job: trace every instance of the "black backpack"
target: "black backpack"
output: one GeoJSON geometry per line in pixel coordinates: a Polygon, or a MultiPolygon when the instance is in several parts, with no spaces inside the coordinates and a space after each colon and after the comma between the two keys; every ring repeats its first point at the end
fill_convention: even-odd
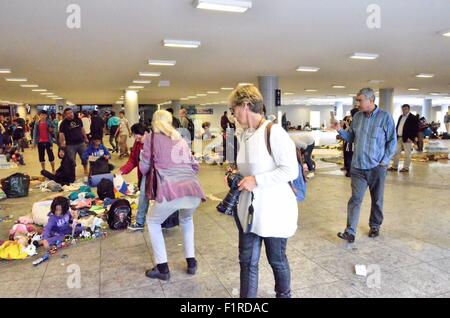
{"type": "Polygon", "coordinates": [[[108,222],[110,229],[115,230],[122,230],[127,228],[131,223],[131,207],[129,202],[125,199],[117,199],[111,206],[108,212],[108,222]]]}
{"type": "Polygon", "coordinates": [[[109,198],[113,199],[115,198],[114,191],[114,186],[113,181],[105,178],[101,180],[97,186],[97,191],[98,197],[102,200],[106,199],[104,198],[109,198]]]}
{"type": "Polygon", "coordinates": [[[176,211],[167,218],[161,225],[162,228],[167,229],[177,226],[179,226],[179,211],[176,211]]]}
{"type": "Polygon", "coordinates": [[[16,198],[29,196],[28,195],[30,183],[30,176],[20,173],[16,173],[6,178],[1,180],[2,188],[8,198],[16,198]]]}
{"type": "Polygon", "coordinates": [[[112,166],[105,158],[101,157],[102,158],[99,158],[95,161],[90,164],[90,175],[97,175],[110,173],[114,168],[110,166],[112,166]]]}

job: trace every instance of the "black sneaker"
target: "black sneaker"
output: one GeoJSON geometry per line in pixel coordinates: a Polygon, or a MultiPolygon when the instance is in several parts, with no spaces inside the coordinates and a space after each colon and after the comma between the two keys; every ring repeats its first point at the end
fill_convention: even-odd
{"type": "Polygon", "coordinates": [[[187,267],[187,273],[191,275],[195,275],[197,268],[197,262],[195,258],[191,258],[187,259],[187,261],[188,266],[187,267]]]}
{"type": "Polygon", "coordinates": [[[170,272],[166,273],[161,273],[156,266],[154,268],[146,271],[145,274],[148,277],[154,279],[158,279],[166,281],[170,279],[170,272]]]}
{"type": "Polygon", "coordinates": [[[130,230],[133,231],[137,231],[144,230],[144,225],[142,225],[138,223],[134,223],[128,226],[129,231],[130,230]]]}
{"type": "Polygon", "coordinates": [[[355,239],[355,236],[351,234],[350,234],[347,232],[340,232],[336,234],[338,235],[337,236],[342,239],[345,240],[346,240],[350,243],[354,243],[355,239]]]}
{"type": "Polygon", "coordinates": [[[379,229],[375,228],[371,228],[368,235],[370,238],[374,238],[379,236],[379,229]]]}

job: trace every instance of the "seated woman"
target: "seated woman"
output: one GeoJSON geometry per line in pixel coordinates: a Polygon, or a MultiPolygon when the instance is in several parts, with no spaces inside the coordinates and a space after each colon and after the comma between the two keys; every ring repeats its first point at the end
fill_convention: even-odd
{"type": "Polygon", "coordinates": [[[68,185],[75,181],[75,168],[76,164],[66,153],[65,148],[60,148],[58,152],[58,156],[61,160],[61,166],[56,170],[55,175],[46,170],[41,170],[41,175],[62,185],[68,185]]]}
{"type": "Polygon", "coordinates": [[[106,147],[102,143],[100,138],[94,136],[88,148],[83,152],[82,160],[86,162],[89,161],[90,167],[90,175],[95,175],[99,174],[108,173],[115,168],[114,166],[108,164],[108,160],[111,159],[111,155],[106,147]]]}

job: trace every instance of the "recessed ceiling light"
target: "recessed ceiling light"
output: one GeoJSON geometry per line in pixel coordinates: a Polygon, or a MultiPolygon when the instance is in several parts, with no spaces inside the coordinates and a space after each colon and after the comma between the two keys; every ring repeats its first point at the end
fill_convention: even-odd
{"type": "Polygon", "coordinates": [[[445,30],[447,31],[443,31],[439,32],[442,36],[449,37],[450,37],[450,30],[445,30]]]}
{"type": "Polygon", "coordinates": [[[172,66],[176,65],[176,61],[174,60],[161,60],[149,59],[148,62],[149,65],[160,66],[172,66]]]}
{"type": "Polygon", "coordinates": [[[7,74],[11,73],[11,69],[0,69],[0,73],[3,74],[7,74]]]}
{"type": "Polygon", "coordinates": [[[317,67],[315,67],[299,66],[296,70],[299,72],[316,72],[321,69],[317,67]]]}
{"type": "Polygon", "coordinates": [[[6,81],[17,82],[25,82],[28,80],[25,78],[5,78],[6,81]]]}
{"type": "Polygon", "coordinates": [[[33,92],[47,92],[47,90],[45,89],[32,89],[33,92]]]}
{"type": "Polygon", "coordinates": [[[429,95],[439,96],[442,95],[446,95],[438,92],[429,92],[429,95]]]}
{"type": "Polygon", "coordinates": [[[199,93],[201,94],[196,94],[196,96],[200,97],[204,97],[208,95],[206,94],[205,94],[199,93]]]}
{"type": "Polygon", "coordinates": [[[238,86],[242,86],[253,85],[253,83],[249,83],[243,82],[241,83],[239,83],[238,86]]]}
{"type": "Polygon", "coordinates": [[[208,94],[217,94],[220,92],[216,91],[207,91],[208,94]]]}
{"type": "Polygon", "coordinates": [[[305,89],[305,92],[317,92],[317,90],[315,89],[305,89]]]}
{"type": "Polygon", "coordinates": [[[143,89],[144,87],[145,86],[140,86],[132,85],[127,87],[130,89],[143,89]]]}
{"type": "Polygon", "coordinates": [[[222,87],[221,90],[232,90],[235,88],[226,87],[222,87]]]}
{"type": "Polygon", "coordinates": [[[355,59],[369,60],[373,60],[377,59],[379,55],[377,54],[368,53],[364,53],[356,52],[358,53],[353,53],[350,57],[350,58],[355,59]]]}
{"type": "Polygon", "coordinates": [[[160,80],[158,84],[159,87],[170,87],[170,81],[168,80],[160,80]]]}
{"type": "Polygon", "coordinates": [[[284,95],[294,95],[294,93],[290,92],[285,92],[284,95]]]}
{"type": "Polygon", "coordinates": [[[371,84],[379,84],[384,82],[384,80],[369,80],[368,82],[371,84]]]}
{"type": "Polygon", "coordinates": [[[151,82],[151,80],[133,80],[133,83],[138,84],[150,84],[151,82]]]}
{"type": "Polygon", "coordinates": [[[61,97],[57,96],[55,97],[50,97],[55,100],[57,99],[61,99],[61,97]]]}
{"type": "Polygon", "coordinates": [[[333,85],[332,88],[339,89],[345,89],[346,87],[347,86],[339,85],[333,85]]]}
{"type": "Polygon", "coordinates": [[[433,78],[434,76],[434,74],[426,73],[419,73],[421,74],[417,74],[416,77],[419,78],[433,78]]]}
{"type": "Polygon", "coordinates": [[[245,12],[252,7],[252,1],[223,0],[195,0],[194,5],[199,9],[213,10],[217,11],[234,12],[241,13],[245,12]]]}
{"type": "Polygon", "coordinates": [[[418,91],[421,89],[417,88],[408,88],[408,91],[418,91]]]}
{"type": "Polygon", "coordinates": [[[139,72],[139,76],[148,77],[157,77],[161,76],[161,72],[139,72]]]}
{"type": "Polygon", "coordinates": [[[196,48],[200,46],[202,42],[198,41],[194,41],[178,40],[164,39],[163,41],[163,45],[167,47],[189,48],[196,48]]]}
{"type": "Polygon", "coordinates": [[[26,88],[35,88],[39,87],[38,85],[34,84],[22,84],[19,86],[26,88]]]}
{"type": "Polygon", "coordinates": [[[49,92],[44,92],[46,93],[41,93],[41,95],[53,95],[53,93],[49,92]]]}

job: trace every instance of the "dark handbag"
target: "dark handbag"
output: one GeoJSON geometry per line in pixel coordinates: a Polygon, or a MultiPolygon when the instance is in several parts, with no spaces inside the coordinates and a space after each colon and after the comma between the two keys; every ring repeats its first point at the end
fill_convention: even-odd
{"type": "Polygon", "coordinates": [[[150,168],[146,176],[145,192],[148,200],[154,200],[156,199],[157,189],[157,173],[155,168],[154,157],[154,137],[155,133],[153,132],[152,131],[151,140],[151,153],[150,164],[150,168]]]}
{"type": "Polygon", "coordinates": [[[1,180],[2,188],[8,198],[16,198],[29,196],[28,195],[30,183],[30,177],[21,173],[16,173],[6,178],[1,180]]]}

